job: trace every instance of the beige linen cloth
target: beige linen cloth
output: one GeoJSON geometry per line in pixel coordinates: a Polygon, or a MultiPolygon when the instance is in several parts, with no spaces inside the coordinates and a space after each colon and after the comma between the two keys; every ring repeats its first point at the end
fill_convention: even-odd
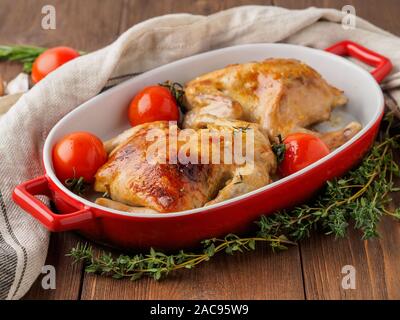
{"type": "Polygon", "coordinates": [[[400,103],[400,90],[396,89],[400,84],[400,39],[361,19],[356,19],[356,29],[346,31],[341,24],[344,14],[338,10],[311,8],[304,10],[289,10],[277,7],[257,6],[246,6],[231,9],[208,16],[200,16],[185,14],[168,15],[148,20],[132,27],[106,48],[71,61],[44,79],[27,93],[6,113],[0,119],[0,299],[19,299],[24,295],[41,272],[47,253],[49,234],[38,222],[15,205],[11,198],[12,190],[17,184],[43,174],[41,154],[44,141],[49,131],[63,116],[82,103],[96,95],[105,87],[114,83],[109,80],[122,75],[139,73],[178,59],[198,53],[218,48],[246,43],[285,42],[314,47],[323,49],[340,40],[349,39],[357,42],[390,58],[395,67],[391,75],[384,84],[392,96],[400,103]]]}

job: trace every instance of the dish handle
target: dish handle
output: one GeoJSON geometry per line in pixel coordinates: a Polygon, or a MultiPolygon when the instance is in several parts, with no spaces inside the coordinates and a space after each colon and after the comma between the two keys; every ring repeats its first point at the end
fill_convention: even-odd
{"type": "Polygon", "coordinates": [[[350,56],[356,58],[361,61],[376,68],[371,71],[372,75],[376,80],[379,83],[389,74],[392,69],[392,65],[391,61],[387,58],[358,44],[351,41],[346,40],[335,44],[330,47],[324,50],[341,56],[350,56]]]}
{"type": "Polygon", "coordinates": [[[76,212],[65,214],[57,214],[53,212],[43,203],[34,196],[37,195],[44,195],[51,198],[51,194],[46,176],[43,176],[27,181],[17,186],[14,190],[12,196],[14,201],[23,209],[37,219],[49,230],[53,232],[59,232],[77,229],[90,220],[94,219],[94,215],[89,208],[77,209],[76,212]]]}

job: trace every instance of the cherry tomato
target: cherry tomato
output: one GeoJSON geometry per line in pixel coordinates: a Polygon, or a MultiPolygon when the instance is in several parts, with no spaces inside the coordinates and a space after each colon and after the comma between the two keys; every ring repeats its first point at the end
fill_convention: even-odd
{"type": "Polygon", "coordinates": [[[92,182],[97,171],[107,160],[107,154],[104,148],[102,141],[93,134],[86,132],[76,132],[67,135],[57,142],[53,149],[53,164],[57,177],[63,182],[68,179],[73,178],[78,178],[83,177],[86,182],[92,182]]]}
{"type": "Polygon", "coordinates": [[[132,126],[135,126],[139,124],[156,121],[179,121],[179,110],[175,99],[167,88],[160,86],[150,86],[139,92],[133,99],[130,104],[128,114],[129,120],[132,126]]]}
{"type": "Polygon", "coordinates": [[[288,135],[284,140],[285,147],[286,149],[285,153],[284,158],[280,165],[279,170],[282,176],[287,176],[296,172],[304,168],[320,159],[325,156],[329,154],[329,149],[321,139],[311,134],[301,133],[294,133],[288,135]]]}
{"type": "Polygon", "coordinates": [[[45,51],[37,57],[33,64],[32,69],[32,79],[34,83],[38,82],[50,73],[65,63],[81,55],[75,50],[71,48],[67,47],[55,47],[45,51]]]}

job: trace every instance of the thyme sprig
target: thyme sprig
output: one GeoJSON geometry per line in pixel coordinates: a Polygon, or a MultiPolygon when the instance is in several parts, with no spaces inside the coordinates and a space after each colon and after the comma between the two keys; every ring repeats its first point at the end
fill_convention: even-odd
{"type": "Polygon", "coordinates": [[[332,234],[336,237],[345,237],[350,220],[354,220],[354,227],[362,231],[362,239],[367,239],[378,236],[377,225],[384,214],[400,219],[400,208],[391,213],[386,207],[391,200],[390,195],[391,193],[400,191],[394,184],[394,178],[400,176],[400,171],[394,155],[394,150],[400,150],[400,135],[389,136],[389,131],[392,126],[393,118],[389,116],[386,120],[388,124],[386,131],[382,133],[379,140],[364,159],[359,167],[347,173],[344,177],[328,181],[325,187],[311,203],[296,207],[292,210],[284,210],[273,215],[261,218],[264,233],[273,234],[285,234],[291,241],[298,241],[310,236],[311,231],[317,229],[323,230],[327,235],[332,234]]]}
{"type": "Polygon", "coordinates": [[[73,192],[78,195],[84,195],[87,190],[89,183],[86,182],[83,177],[78,177],[80,178],[70,178],[65,180],[65,182],[64,182],[66,187],[73,192]]]}
{"type": "Polygon", "coordinates": [[[25,73],[30,73],[32,69],[32,65],[35,59],[42,53],[46,50],[45,48],[30,46],[6,46],[2,45],[0,48],[0,60],[17,61],[23,63],[23,69],[25,73]]]}
{"type": "Polygon", "coordinates": [[[337,237],[345,237],[350,220],[354,221],[354,227],[361,231],[363,240],[378,236],[377,225],[384,214],[400,220],[400,208],[391,211],[387,208],[391,193],[400,191],[394,184],[394,178],[400,176],[400,170],[395,158],[394,151],[400,151],[400,134],[390,135],[389,131],[392,126],[393,117],[388,116],[386,120],[387,129],[381,133],[380,137],[358,168],[351,171],[343,177],[328,182],[321,192],[310,203],[299,206],[291,210],[284,210],[269,216],[263,216],[256,222],[258,229],[254,235],[242,238],[232,233],[221,239],[210,239],[202,241],[202,250],[196,253],[181,251],[170,255],[150,249],[148,254],[124,255],[114,256],[110,253],[103,253],[96,255],[92,247],[86,244],[79,244],[68,254],[76,261],[84,261],[86,272],[111,276],[115,278],[128,278],[136,280],[144,276],[148,276],[158,280],[173,271],[181,269],[190,269],[208,260],[217,254],[224,252],[230,254],[254,250],[257,243],[267,243],[274,250],[281,250],[301,240],[310,236],[312,231],[317,229],[322,230],[325,234],[337,237]]]}
{"type": "Polygon", "coordinates": [[[139,254],[132,256],[124,255],[114,258],[112,254],[104,252],[98,256],[95,255],[92,247],[87,244],[79,244],[67,255],[72,257],[76,261],[83,261],[87,264],[84,270],[88,273],[97,273],[103,275],[108,275],[118,279],[123,278],[128,278],[132,280],[137,280],[144,276],[152,277],[153,279],[158,280],[167,275],[172,271],[183,269],[191,269],[197,265],[208,260],[218,253],[223,252],[230,254],[237,252],[241,252],[255,250],[256,242],[268,242],[272,248],[283,249],[283,244],[290,244],[294,245],[295,243],[288,240],[283,236],[279,238],[270,236],[264,237],[257,237],[241,238],[233,234],[228,234],[224,239],[207,239],[202,242],[203,248],[202,252],[198,253],[185,252],[182,250],[176,254],[168,255],[162,252],[157,252],[152,247],[147,255],[139,254]]]}

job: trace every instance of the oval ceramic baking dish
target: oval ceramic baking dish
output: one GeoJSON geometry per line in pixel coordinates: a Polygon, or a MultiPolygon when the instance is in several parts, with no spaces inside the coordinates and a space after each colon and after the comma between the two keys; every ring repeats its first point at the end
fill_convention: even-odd
{"type": "Polygon", "coordinates": [[[202,240],[248,229],[261,214],[270,214],[277,210],[298,204],[309,197],[328,180],[344,173],[359,161],[374,141],[383,114],[384,104],[383,96],[378,83],[390,72],[391,64],[389,60],[354,43],[346,41],[327,49],[329,52],[288,44],[253,44],[230,47],[193,56],[163,66],[145,73],[123,83],[93,98],[65,116],[50,132],[45,143],[43,154],[45,175],[21,184],[15,188],[13,196],[16,203],[46,226],[52,232],[75,230],[93,240],[122,248],[143,248],[154,247],[164,249],[181,248],[195,246],[202,240]],[[164,214],[133,214],[102,207],[69,191],[57,178],[53,170],[51,153],[54,143],[68,133],[82,130],[92,132],[104,140],[109,139],[130,126],[126,116],[128,104],[135,93],[145,86],[169,80],[177,81],[183,83],[199,75],[224,67],[228,64],[262,60],[270,57],[293,58],[303,61],[313,67],[331,84],[343,90],[350,101],[344,111],[363,124],[363,129],[349,141],[322,159],[299,172],[244,195],[210,206],[181,212],[164,214]],[[375,67],[372,75],[355,64],[337,55],[352,55],[375,67]],[[52,198],[59,212],[55,213],[34,197],[42,193],[52,198]]]}

